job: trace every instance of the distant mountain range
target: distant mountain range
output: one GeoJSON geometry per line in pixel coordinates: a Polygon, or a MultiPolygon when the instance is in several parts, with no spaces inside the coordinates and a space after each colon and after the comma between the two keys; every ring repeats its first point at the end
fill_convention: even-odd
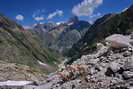
{"type": "Polygon", "coordinates": [[[78,39],[81,39],[84,35],[85,33],[91,25],[88,22],[79,20],[78,17],[75,16],[71,18],[70,19],[68,22],[56,23],[58,24],[54,23],[39,23],[32,26],[31,26],[30,30],[34,33],[38,35],[44,42],[45,45],[50,49],[62,54],[65,54],[72,46],[74,44],[80,40],[78,39]]]}

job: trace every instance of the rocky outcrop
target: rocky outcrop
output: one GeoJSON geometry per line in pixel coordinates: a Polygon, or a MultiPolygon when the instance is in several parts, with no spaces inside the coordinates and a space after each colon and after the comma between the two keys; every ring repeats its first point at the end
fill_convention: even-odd
{"type": "MultiPolygon", "coordinates": [[[[129,48],[131,47],[114,48],[111,46],[109,46],[113,44],[108,45],[109,44],[108,42],[104,43],[98,43],[97,46],[97,51],[94,53],[90,53],[92,54],[85,55],[75,61],[70,65],[64,65],[65,63],[59,67],[62,68],[55,73],[50,74],[46,80],[41,86],[37,87],[37,89],[131,89],[133,86],[132,81],[133,83],[133,64],[132,66],[133,60],[133,49],[129,48]]],[[[116,45],[120,45],[122,44],[118,44],[116,45]]],[[[121,39],[125,40],[122,38],[121,38],[121,39]]]]}

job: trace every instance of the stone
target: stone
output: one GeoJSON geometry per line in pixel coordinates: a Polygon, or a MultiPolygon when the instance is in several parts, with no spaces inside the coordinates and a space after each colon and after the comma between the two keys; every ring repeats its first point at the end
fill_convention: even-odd
{"type": "Polygon", "coordinates": [[[111,44],[109,45],[113,48],[123,48],[132,47],[132,45],[130,43],[131,40],[130,39],[128,36],[126,36],[118,34],[113,34],[115,35],[112,35],[106,38],[105,40],[111,44]]]}
{"type": "Polygon", "coordinates": [[[133,87],[128,87],[128,89],[133,89],[133,87]]]}
{"type": "Polygon", "coordinates": [[[119,63],[115,62],[111,62],[109,66],[113,72],[118,72],[116,71],[120,70],[121,67],[119,63]]]}
{"type": "Polygon", "coordinates": [[[123,76],[126,80],[127,79],[133,78],[133,72],[128,71],[124,71],[126,72],[123,72],[123,76]]]}

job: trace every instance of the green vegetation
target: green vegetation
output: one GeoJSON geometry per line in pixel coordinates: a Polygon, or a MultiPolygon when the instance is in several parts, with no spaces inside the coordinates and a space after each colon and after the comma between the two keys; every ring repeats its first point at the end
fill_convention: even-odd
{"type": "Polygon", "coordinates": [[[55,65],[55,61],[57,64],[60,63],[61,56],[53,52],[49,51],[49,49],[45,48],[45,47],[42,41],[37,35],[33,34],[32,33],[25,30],[19,25],[18,25],[13,22],[13,24],[12,25],[12,21],[5,17],[0,17],[0,26],[1,24],[0,31],[0,60],[5,61],[11,63],[15,63],[27,65],[35,68],[41,70],[49,72],[55,70],[57,67],[57,65],[55,65]],[[37,63],[38,60],[46,64],[50,65],[50,66],[52,70],[48,69],[41,68],[41,66],[37,63]]]}

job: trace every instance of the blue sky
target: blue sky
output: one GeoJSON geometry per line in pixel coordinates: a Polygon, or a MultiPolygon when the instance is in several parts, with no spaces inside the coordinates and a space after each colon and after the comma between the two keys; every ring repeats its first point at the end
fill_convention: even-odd
{"type": "Polygon", "coordinates": [[[52,21],[56,22],[63,21],[67,21],[71,16],[75,15],[79,16],[80,20],[93,21],[103,15],[109,13],[116,13],[120,12],[124,9],[128,7],[133,4],[133,1],[131,0],[1,0],[0,7],[0,13],[4,14],[5,15],[12,19],[16,20],[19,24],[21,24],[25,26],[33,24],[37,22],[43,22],[52,21]],[[92,1],[94,2],[89,2],[92,1]],[[87,3],[88,5],[85,4],[87,3]],[[85,5],[87,6],[84,6],[85,5]]]}

